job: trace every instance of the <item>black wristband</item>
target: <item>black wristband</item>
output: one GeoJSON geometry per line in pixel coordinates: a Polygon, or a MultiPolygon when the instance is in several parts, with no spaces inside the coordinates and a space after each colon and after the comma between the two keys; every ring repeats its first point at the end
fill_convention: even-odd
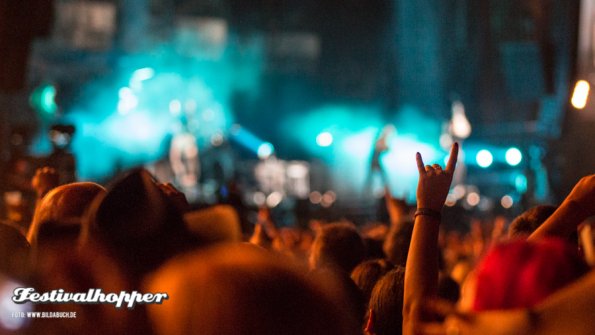
{"type": "Polygon", "coordinates": [[[414,219],[415,218],[420,215],[428,216],[434,218],[438,220],[441,220],[441,212],[428,208],[418,208],[415,213],[414,215],[414,219]]]}

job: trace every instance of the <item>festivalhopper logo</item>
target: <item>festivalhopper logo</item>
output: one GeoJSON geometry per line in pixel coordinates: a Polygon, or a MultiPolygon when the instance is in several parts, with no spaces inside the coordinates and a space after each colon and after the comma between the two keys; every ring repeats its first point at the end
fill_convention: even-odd
{"type": "Polygon", "coordinates": [[[62,289],[58,289],[47,292],[39,293],[34,288],[26,287],[18,287],[13,292],[12,301],[17,304],[24,304],[29,302],[35,304],[62,304],[69,303],[92,304],[113,304],[117,309],[121,308],[125,305],[130,309],[134,309],[137,304],[162,304],[163,301],[169,299],[168,293],[140,293],[137,291],[128,292],[124,291],[117,293],[104,293],[101,289],[93,288],[83,293],[79,292],[75,293],[71,292],[66,292],[62,289]]]}

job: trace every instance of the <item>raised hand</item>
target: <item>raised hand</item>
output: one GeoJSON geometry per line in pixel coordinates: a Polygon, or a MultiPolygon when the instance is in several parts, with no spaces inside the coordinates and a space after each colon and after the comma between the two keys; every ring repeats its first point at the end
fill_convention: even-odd
{"type": "Polygon", "coordinates": [[[31,181],[31,185],[35,191],[38,198],[42,198],[45,194],[55,187],[59,186],[59,175],[57,171],[53,168],[46,166],[37,169],[35,174],[31,181]]]}
{"type": "Polygon", "coordinates": [[[408,215],[408,207],[406,202],[404,199],[396,198],[392,197],[387,187],[385,187],[385,202],[391,225],[397,225],[402,222],[404,217],[408,215]]]}
{"type": "Polygon", "coordinates": [[[446,199],[452,181],[458,155],[459,147],[456,142],[451,149],[449,160],[444,171],[440,165],[425,166],[421,156],[418,152],[416,158],[419,174],[419,180],[417,190],[417,200],[418,212],[416,216],[405,272],[403,310],[403,334],[416,334],[415,325],[424,320],[422,315],[419,311],[419,307],[422,302],[436,295],[438,284],[438,256],[439,252],[438,243],[439,224],[427,224],[440,220],[440,212],[446,199]]]}
{"type": "Polygon", "coordinates": [[[417,204],[418,208],[430,209],[437,212],[441,211],[449,191],[458,157],[459,147],[458,143],[454,143],[451,149],[449,160],[444,170],[439,164],[425,165],[424,164],[421,154],[417,153],[416,158],[419,174],[419,180],[417,190],[417,204]]]}
{"type": "Polygon", "coordinates": [[[563,238],[569,237],[586,218],[595,215],[595,174],[582,178],[573,189],[556,211],[534,232],[529,236],[528,240],[536,240],[548,236],[557,236],[563,238]]]}
{"type": "Polygon", "coordinates": [[[572,202],[578,206],[585,216],[590,216],[595,215],[595,174],[583,177],[575,186],[565,200],[565,202],[572,202]]]}

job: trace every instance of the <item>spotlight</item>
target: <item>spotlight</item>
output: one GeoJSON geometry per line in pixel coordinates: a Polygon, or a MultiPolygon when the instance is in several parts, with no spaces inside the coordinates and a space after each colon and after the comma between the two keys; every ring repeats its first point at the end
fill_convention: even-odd
{"type": "Polygon", "coordinates": [[[588,101],[590,86],[588,82],[584,80],[579,80],[576,84],[573,92],[571,100],[571,104],[577,109],[584,109],[588,101]]]}
{"type": "Polygon", "coordinates": [[[512,166],[517,166],[522,160],[522,154],[520,150],[518,148],[512,147],[513,148],[509,148],[506,152],[505,158],[507,163],[512,166]]]}
{"type": "Polygon", "coordinates": [[[321,132],[316,138],[316,142],[319,146],[323,147],[327,147],[331,145],[332,144],[334,139],[333,138],[332,134],[328,132],[321,132]]]}
{"type": "Polygon", "coordinates": [[[260,159],[265,159],[272,155],[274,151],[274,148],[272,144],[268,142],[264,142],[266,143],[263,143],[258,147],[257,154],[260,159]]]}
{"type": "Polygon", "coordinates": [[[488,168],[493,162],[493,156],[490,151],[486,150],[487,149],[482,149],[477,153],[476,157],[476,161],[479,166],[483,168],[488,168]]]}

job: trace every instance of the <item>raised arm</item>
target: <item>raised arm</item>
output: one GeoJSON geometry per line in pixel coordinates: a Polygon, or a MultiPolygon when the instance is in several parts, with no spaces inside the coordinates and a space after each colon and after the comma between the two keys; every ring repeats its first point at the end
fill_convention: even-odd
{"type": "Polygon", "coordinates": [[[428,335],[445,335],[449,334],[470,335],[476,334],[491,335],[523,334],[530,335],[555,335],[559,334],[590,335],[595,328],[595,318],[593,318],[593,310],[595,310],[595,270],[564,288],[556,292],[532,309],[497,310],[474,313],[456,311],[453,306],[447,306],[443,303],[433,303],[428,306],[435,313],[448,315],[444,323],[428,323],[417,327],[416,331],[421,334],[428,335]]]}
{"type": "Polygon", "coordinates": [[[531,234],[528,240],[536,240],[548,236],[556,236],[566,238],[576,230],[579,224],[589,217],[595,215],[595,174],[582,178],[577,184],[559,207],[536,231],[531,234]]]}
{"type": "Polygon", "coordinates": [[[425,299],[436,296],[438,280],[438,258],[439,254],[438,237],[442,209],[450,188],[457,160],[459,147],[457,142],[452,146],[447,166],[444,170],[437,164],[424,166],[421,154],[417,153],[416,159],[419,172],[419,179],[416,196],[417,200],[417,208],[412,238],[409,251],[405,274],[403,314],[403,334],[413,334],[415,325],[419,320],[418,310],[420,305],[425,299]]]}

